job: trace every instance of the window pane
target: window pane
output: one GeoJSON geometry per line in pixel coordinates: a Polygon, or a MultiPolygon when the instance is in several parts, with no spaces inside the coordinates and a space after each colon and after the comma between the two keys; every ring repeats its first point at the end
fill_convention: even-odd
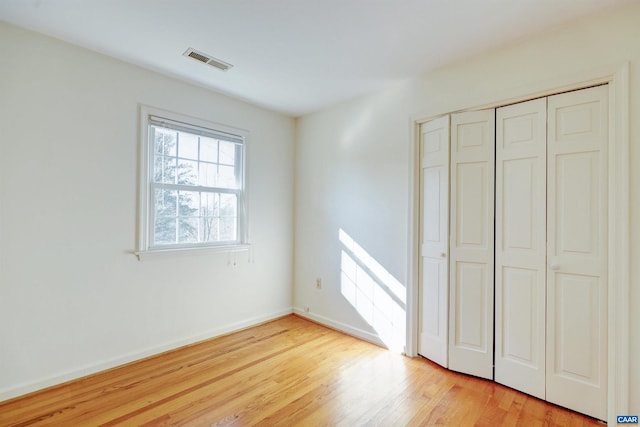
{"type": "Polygon", "coordinates": [[[220,217],[220,234],[219,241],[233,241],[237,240],[237,232],[236,221],[237,221],[235,217],[220,217]]]}
{"type": "Polygon", "coordinates": [[[200,215],[204,217],[208,217],[219,216],[219,193],[201,193],[201,208],[200,215]]]}
{"type": "Polygon", "coordinates": [[[201,137],[200,146],[200,160],[214,163],[218,163],[218,140],[210,138],[201,137]]]}
{"type": "Polygon", "coordinates": [[[196,185],[198,180],[198,162],[194,161],[178,159],[177,174],[177,184],[196,185]]]}
{"type": "Polygon", "coordinates": [[[155,244],[172,244],[176,243],[176,218],[156,217],[154,227],[154,238],[155,244]]]}
{"type": "Polygon", "coordinates": [[[202,217],[200,221],[200,225],[201,229],[200,233],[201,241],[204,242],[214,242],[219,240],[218,225],[219,219],[211,216],[202,217]]]}
{"type": "Polygon", "coordinates": [[[225,141],[220,141],[220,158],[219,163],[229,165],[235,165],[236,144],[225,141]]]}
{"type": "Polygon", "coordinates": [[[179,132],[178,137],[178,157],[183,158],[198,160],[198,142],[199,136],[183,132],[179,132]]]}
{"type": "Polygon", "coordinates": [[[233,241],[237,240],[237,196],[234,194],[220,194],[220,208],[219,241],[233,241]]]}
{"type": "Polygon", "coordinates": [[[237,196],[234,194],[220,194],[220,217],[237,217],[237,196]]]}
{"type": "Polygon", "coordinates": [[[150,129],[151,135],[153,135],[154,147],[154,153],[159,154],[164,154],[163,134],[164,134],[163,130],[158,128],[152,127],[150,129]]]}
{"type": "Polygon", "coordinates": [[[198,218],[178,218],[178,243],[198,243],[198,218]]]}
{"type": "Polygon", "coordinates": [[[179,191],[178,210],[180,217],[194,217],[198,216],[199,208],[199,198],[200,194],[198,192],[184,191],[179,191]]]}
{"type": "Polygon", "coordinates": [[[215,186],[217,178],[217,165],[210,163],[200,163],[199,166],[200,167],[199,172],[199,185],[204,186],[215,186]]]}
{"type": "Polygon", "coordinates": [[[177,132],[169,129],[158,127],[152,126],[152,131],[154,135],[154,150],[156,154],[161,154],[171,156],[176,156],[176,138],[177,132]]]}
{"type": "Polygon", "coordinates": [[[237,185],[234,167],[221,165],[218,168],[217,186],[224,188],[233,188],[233,189],[237,188],[237,185]]]}
{"type": "Polygon", "coordinates": [[[215,193],[179,190],[171,190],[160,188],[155,190],[155,210],[154,241],[156,245],[232,241],[238,241],[238,198],[236,194],[215,193]]]}
{"type": "Polygon", "coordinates": [[[175,183],[176,165],[176,158],[156,155],[154,159],[154,182],[161,183],[175,183]]]}
{"type": "Polygon", "coordinates": [[[176,212],[177,200],[178,192],[174,190],[156,189],[155,192],[155,217],[176,217],[176,212]]]}

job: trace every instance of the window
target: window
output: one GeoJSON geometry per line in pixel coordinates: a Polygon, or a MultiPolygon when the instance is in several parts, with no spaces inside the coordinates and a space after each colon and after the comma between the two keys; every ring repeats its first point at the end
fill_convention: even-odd
{"type": "Polygon", "coordinates": [[[142,132],[140,205],[141,217],[139,252],[147,252],[189,248],[238,246],[247,243],[246,229],[244,163],[246,132],[207,122],[154,109],[143,107],[141,117],[142,132]]]}

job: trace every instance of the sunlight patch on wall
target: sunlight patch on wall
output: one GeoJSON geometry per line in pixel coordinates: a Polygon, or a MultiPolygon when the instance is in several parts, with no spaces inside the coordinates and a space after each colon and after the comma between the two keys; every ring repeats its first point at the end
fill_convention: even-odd
{"type": "Polygon", "coordinates": [[[406,292],[404,286],[365,250],[348,235],[344,230],[339,229],[339,239],[342,245],[341,258],[341,292],[344,297],[358,312],[367,323],[372,326],[380,338],[389,349],[398,352],[404,351],[406,336],[406,292]]]}

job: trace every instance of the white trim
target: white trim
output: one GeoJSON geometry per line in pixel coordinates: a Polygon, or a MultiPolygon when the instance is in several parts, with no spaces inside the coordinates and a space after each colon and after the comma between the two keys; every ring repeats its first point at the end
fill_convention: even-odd
{"type": "Polygon", "coordinates": [[[159,258],[178,255],[191,255],[195,254],[200,255],[208,255],[218,253],[228,253],[226,254],[248,251],[252,248],[250,244],[238,244],[236,245],[204,246],[198,247],[169,248],[165,249],[156,249],[144,251],[135,251],[134,253],[140,261],[148,259],[159,258]]]}
{"type": "Polygon", "coordinates": [[[295,306],[293,310],[294,314],[330,328],[344,333],[382,347],[388,348],[387,347],[377,334],[369,332],[323,316],[309,312],[307,312],[303,309],[295,306]]]}
{"type": "Polygon", "coordinates": [[[419,180],[420,154],[420,124],[415,120],[411,119],[409,123],[409,140],[411,145],[409,152],[409,206],[407,243],[408,247],[407,267],[406,308],[406,333],[405,354],[410,357],[417,357],[419,333],[419,291],[418,287],[419,275],[419,240],[417,236],[420,229],[420,210],[419,206],[420,196],[419,192],[420,188],[419,180]]]}
{"type": "Polygon", "coordinates": [[[519,103],[533,99],[558,94],[564,92],[581,89],[601,84],[611,83],[615,78],[619,70],[628,67],[628,62],[605,65],[591,70],[560,75],[552,80],[540,81],[523,85],[510,91],[518,93],[523,95],[513,96],[508,98],[500,97],[473,105],[464,104],[445,111],[439,109],[435,110],[426,110],[421,113],[411,115],[412,121],[419,124],[435,119],[444,115],[467,111],[497,108],[515,103],[519,103]]]}
{"type": "Polygon", "coordinates": [[[629,305],[630,283],[630,248],[629,237],[630,225],[629,184],[630,159],[629,144],[629,64],[625,63],[613,73],[610,80],[609,101],[610,142],[609,147],[609,253],[608,274],[609,278],[608,299],[608,376],[609,380],[608,401],[608,425],[616,425],[616,415],[628,415],[629,405],[629,350],[630,328],[629,305]]]}
{"type": "MultiPolygon", "coordinates": [[[[629,406],[629,347],[630,331],[629,302],[630,284],[629,233],[630,229],[629,180],[629,62],[605,65],[598,69],[565,75],[546,82],[537,82],[521,87],[516,91],[524,95],[500,100],[494,100],[468,109],[480,109],[493,108],[535,98],[606,83],[610,84],[609,103],[610,140],[609,147],[609,204],[608,333],[608,424],[616,425],[616,415],[628,413],[629,406]]],[[[419,192],[412,187],[410,193],[416,199],[410,202],[409,229],[409,244],[410,254],[407,275],[407,350],[417,349],[417,319],[419,315],[415,301],[418,291],[417,263],[418,251],[414,242],[418,227],[416,223],[419,192]]],[[[424,114],[413,116],[410,139],[414,145],[413,152],[420,148],[416,129],[420,124],[450,112],[440,111],[430,111],[424,114]]],[[[408,160],[409,170],[413,177],[409,184],[415,187],[418,173],[414,156],[408,160]]],[[[407,352],[408,356],[416,356],[413,352],[407,352]]]]}
{"type": "Polygon", "coordinates": [[[139,187],[138,194],[138,220],[137,227],[138,231],[137,252],[146,251],[149,246],[148,235],[148,221],[149,201],[148,192],[149,160],[149,152],[147,119],[153,109],[145,106],[140,106],[139,115],[139,148],[138,153],[139,157],[138,182],[139,187]]]}
{"type": "Polygon", "coordinates": [[[250,318],[218,327],[203,333],[197,334],[190,337],[169,342],[162,345],[134,352],[95,364],[86,365],[80,368],[34,381],[7,388],[0,389],[0,402],[70,381],[107,370],[165,352],[232,333],[251,327],[288,315],[292,313],[291,307],[267,314],[250,318]]]}
{"type": "Polygon", "coordinates": [[[244,141],[242,152],[241,164],[242,172],[242,191],[240,196],[240,210],[241,210],[238,221],[240,221],[240,233],[239,238],[241,243],[248,245],[250,244],[250,235],[249,230],[250,226],[249,221],[249,178],[248,161],[250,149],[250,133],[247,131],[243,131],[244,141]]]}

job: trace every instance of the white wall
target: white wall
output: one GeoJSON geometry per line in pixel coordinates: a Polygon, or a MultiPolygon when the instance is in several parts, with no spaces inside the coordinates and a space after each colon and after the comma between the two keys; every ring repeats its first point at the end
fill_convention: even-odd
{"type": "Polygon", "coordinates": [[[534,87],[543,91],[546,82],[581,75],[601,68],[630,61],[631,214],[631,269],[630,414],[640,413],[640,296],[640,227],[637,220],[640,209],[640,42],[640,5],[636,4],[624,9],[606,13],[544,35],[431,72],[416,80],[401,83],[395,88],[301,118],[297,123],[295,264],[294,279],[294,306],[301,314],[308,307],[308,316],[375,340],[376,331],[341,293],[341,246],[338,240],[338,230],[343,229],[403,285],[407,285],[409,196],[408,188],[411,150],[410,118],[426,117],[524,96],[534,87]],[[315,277],[323,277],[323,290],[315,289],[315,277]]]}
{"type": "Polygon", "coordinates": [[[291,312],[294,124],[292,119],[53,39],[0,23],[0,314],[0,400],[127,361],[197,339],[201,339],[291,312]],[[228,266],[229,254],[179,256],[138,261],[135,256],[137,222],[138,104],[146,104],[250,131],[248,167],[251,235],[255,263],[249,264],[247,253],[237,254],[237,266],[228,266]]]}

